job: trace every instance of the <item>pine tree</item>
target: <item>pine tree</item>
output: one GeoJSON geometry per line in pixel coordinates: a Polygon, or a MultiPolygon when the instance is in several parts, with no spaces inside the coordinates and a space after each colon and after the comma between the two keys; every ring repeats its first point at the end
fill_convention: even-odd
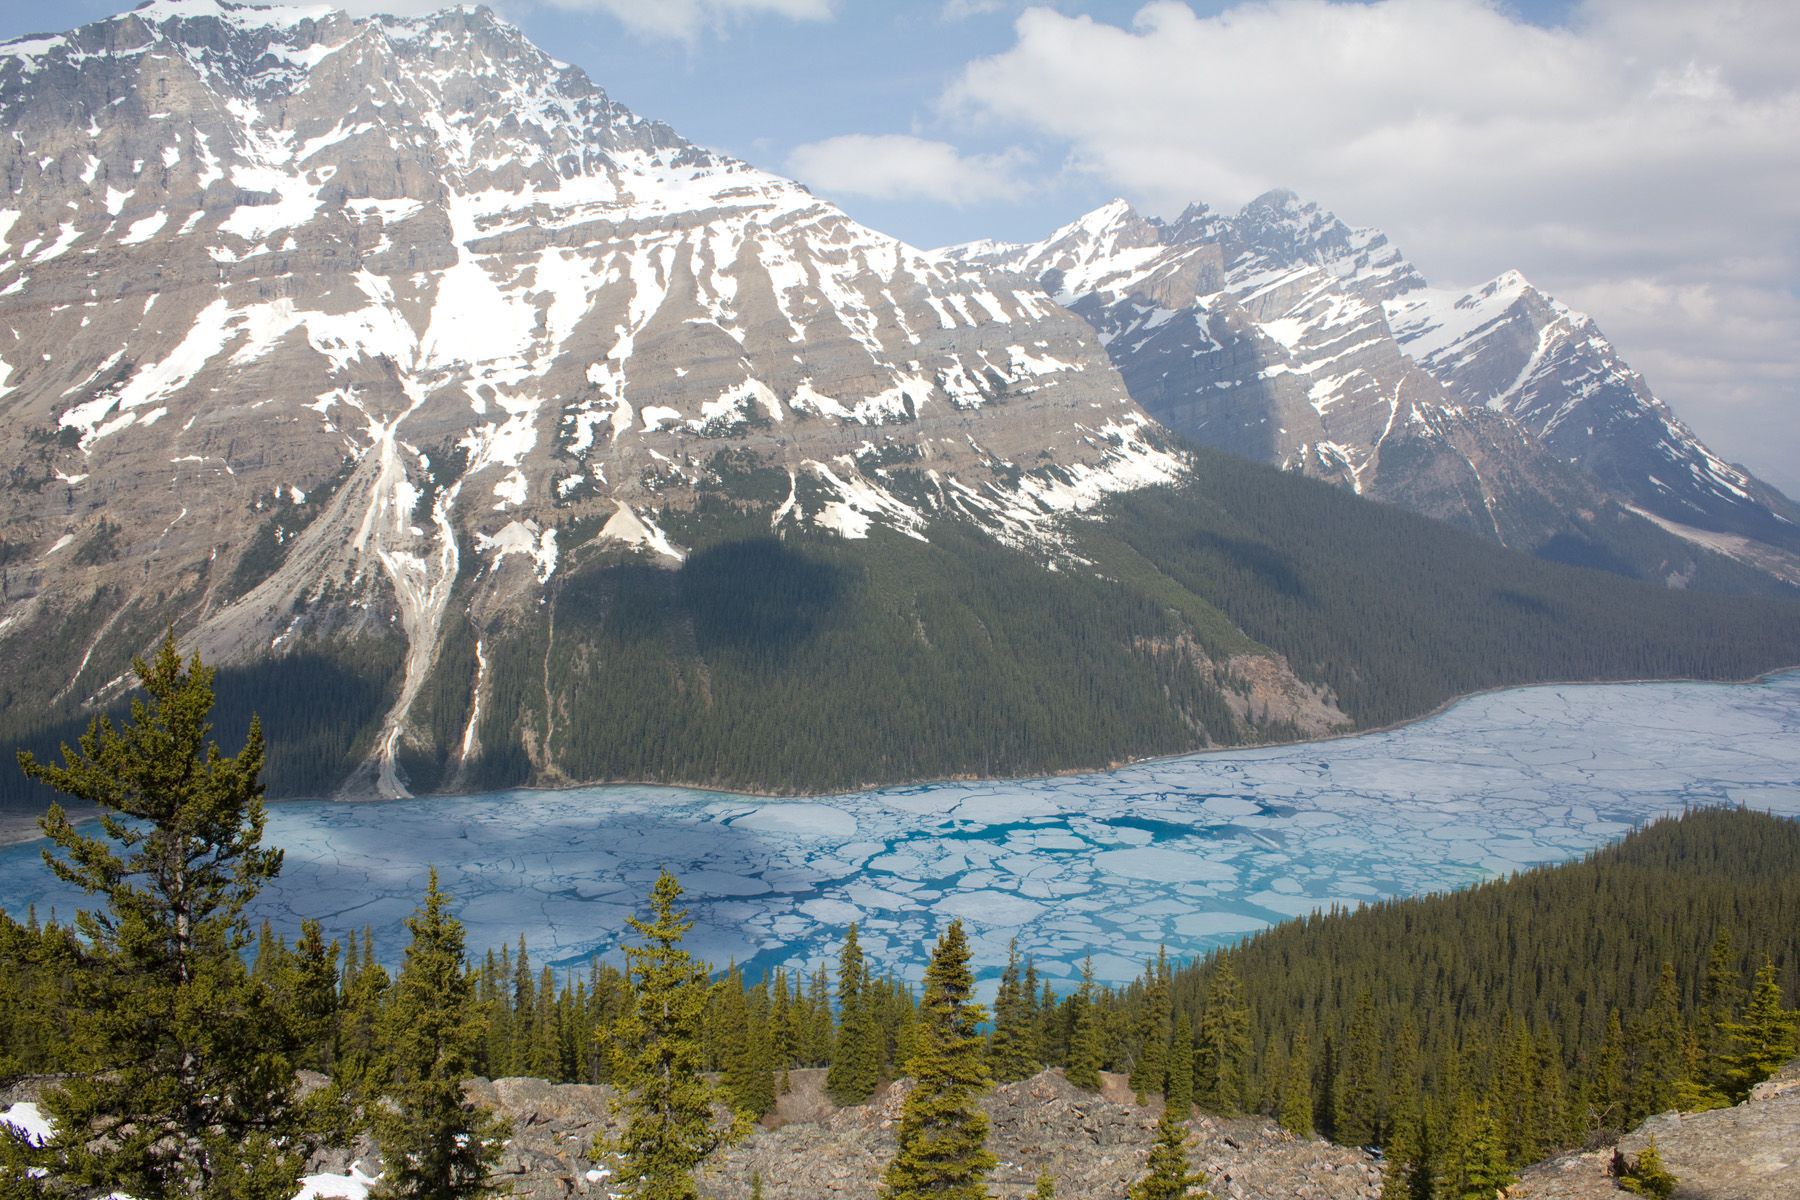
{"type": "Polygon", "coordinates": [[[1229,954],[1220,954],[1209,981],[1205,1007],[1201,1017],[1199,1058],[1202,1068],[1196,1079],[1196,1090],[1202,1104],[1229,1113],[1240,1112],[1246,1100],[1251,1043],[1249,1011],[1243,986],[1229,954]]]}
{"type": "Polygon", "coordinates": [[[682,891],[673,875],[661,872],[650,894],[650,918],[627,917],[628,924],[642,940],[625,946],[630,994],[626,1008],[611,1028],[612,1078],[622,1097],[614,1102],[626,1125],[615,1142],[597,1134],[594,1156],[615,1155],[621,1160],[618,1175],[626,1200],[695,1200],[698,1194],[693,1173],[711,1151],[738,1131],[719,1128],[713,1120],[712,1105],[725,1102],[721,1090],[703,1077],[702,1038],[710,986],[706,964],[695,962],[680,943],[692,924],[676,906],[682,891]]]}
{"type": "Polygon", "coordinates": [[[1306,1030],[1302,1027],[1290,1051],[1286,1075],[1282,1082],[1278,1115],[1279,1124],[1301,1138],[1311,1136],[1314,1129],[1314,1101],[1310,1042],[1306,1030]]]}
{"type": "Polygon", "coordinates": [[[94,719],[74,750],[64,745],[60,767],[18,754],[27,776],[99,809],[103,838],[79,833],[60,804],[52,804],[41,825],[56,849],[44,855],[56,877],[104,900],[104,909],[79,913],[75,924],[85,944],[70,1012],[79,1073],[46,1095],[44,1104],[58,1132],[48,1152],[56,1180],[75,1188],[105,1185],[150,1200],[183,1194],[285,1200],[293,1194],[305,1154],[293,1091],[292,1037],[269,990],[247,970],[240,954],[250,941],[244,907],[281,868],[281,851],[263,848],[262,732],[254,717],[240,752],[228,758],[210,738],[213,671],[195,657],[184,667],[171,630],[151,662],[133,661],[145,698],[133,699],[128,723],[116,727],[105,715],[94,719]]]}
{"type": "Polygon", "coordinates": [[[1629,1193],[1654,1197],[1658,1200],[1668,1200],[1679,1180],[1665,1167],[1652,1134],[1643,1152],[1634,1162],[1622,1163],[1623,1155],[1615,1151],[1615,1174],[1619,1188],[1629,1193]]]}
{"type": "Polygon", "coordinates": [[[1414,1169],[1421,1159],[1422,1139],[1418,1084],[1419,1048],[1416,1028],[1410,1016],[1404,1018],[1394,1043],[1390,1072],[1389,1107],[1383,1146],[1384,1154],[1382,1200],[1409,1200],[1414,1169]]]}
{"type": "Polygon", "coordinates": [[[901,1108],[896,1155],[883,1177],[882,1200],[986,1200],[984,1177],[998,1162],[985,1146],[989,1122],[977,1103],[989,1083],[979,1026],[987,1018],[983,1007],[974,1003],[968,944],[960,920],[954,920],[936,944],[926,972],[916,1051],[906,1068],[914,1083],[901,1108]]]}
{"type": "Polygon", "coordinates": [[[1003,973],[996,998],[994,1027],[990,1053],[992,1076],[996,1082],[1012,1082],[1028,1078],[1038,1070],[1034,1005],[1035,983],[1028,984],[1021,979],[1016,937],[1009,945],[1008,962],[1003,973]]]}
{"type": "Polygon", "coordinates": [[[759,1119],[774,1107],[775,1089],[766,1031],[762,1021],[754,1011],[740,971],[734,966],[729,970],[720,990],[720,1016],[722,1047],[723,1084],[735,1111],[749,1121],[759,1119]]]}
{"type": "Polygon", "coordinates": [[[1193,1170],[1189,1163],[1186,1121],[1178,1119],[1172,1110],[1166,1108],[1157,1126],[1157,1133],[1149,1154],[1146,1175],[1130,1187],[1128,1200],[1210,1200],[1210,1193],[1203,1190],[1208,1178],[1204,1173],[1193,1170]]]}
{"type": "Polygon", "coordinates": [[[305,1069],[329,1072],[335,1054],[338,996],[337,991],[340,948],[335,940],[326,944],[319,921],[308,918],[302,921],[302,932],[287,963],[286,976],[278,986],[297,1045],[296,1065],[305,1069]]]}
{"type": "Polygon", "coordinates": [[[1437,1196],[1442,1200],[1494,1200],[1516,1179],[1507,1168],[1497,1125],[1487,1104],[1478,1102],[1465,1092],[1458,1103],[1442,1158],[1437,1196]]]}
{"type": "Polygon", "coordinates": [[[1099,1072],[1103,1062],[1103,1046],[1101,1037],[1100,1016],[1096,1006],[1095,987],[1091,955],[1083,961],[1080,985],[1070,1000],[1071,1011],[1068,1057],[1065,1073],[1068,1083],[1085,1090],[1099,1090],[1101,1083],[1099,1072]]]}
{"type": "Polygon", "coordinates": [[[1687,1030],[1681,1014],[1679,994],[1673,962],[1664,961],[1651,1006],[1633,1024],[1628,1113],[1631,1121],[1677,1107],[1681,1083],[1687,1078],[1687,1030]]]}
{"type": "Polygon", "coordinates": [[[448,912],[448,898],[439,890],[436,871],[432,868],[423,903],[405,923],[412,937],[393,987],[393,1002],[382,1012],[379,1027],[383,1049],[379,1100],[369,1108],[373,1133],[382,1153],[383,1173],[372,1200],[458,1200],[495,1194],[487,1179],[500,1154],[506,1130],[489,1112],[465,1098],[464,1083],[471,1075],[481,1033],[475,1020],[473,982],[465,965],[463,926],[448,912]]]}
{"type": "Polygon", "coordinates": [[[1379,1038],[1371,993],[1365,988],[1358,994],[1343,1052],[1338,1061],[1333,1095],[1332,1136],[1342,1144],[1365,1145],[1374,1140],[1378,1113],[1376,1097],[1380,1055],[1379,1038]]]}
{"type": "Polygon", "coordinates": [[[355,934],[351,936],[344,964],[342,990],[337,1017],[334,1081],[351,1090],[371,1088],[379,1083],[380,1015],[386,1002],[391,982],[386,971],[376,959],[372,930],[365,929],[362,941],[362,955],[358,955],[355,934]]]}
{"type": "Polygon", "coordinates": [[[1054,1181],[1048,1171],[1043,1171],[1038,1175],[1030,1200],[1054,1200],[1055,1190],[1054,1181]]]}
{"type": "Polygon", "coordinates": [[[1130,1085],[1140,1105],[1147,1095],[1162,1093],[1165,1089],[1168,1071],[1168,1044],[1171,1034],[1171,1001],[1169,968],[1165,949],[1160,948],[1157,959],[1146,967],[1144,997],[1139,1009],[1136,1034],[1139,1047],[1130,1077],[1130,1085]]]}
{"type": "Polygon", "coordinates": [[[826,1087],[834,1102],[841,1106],[865,1103],[871,1097],[880,1078],[881,1056],[880,1042],[881,1032],[875,1019],[868,967],[860,949],[857,924],[851,923],[840,953],[837,984],[838,1030],[832,1048],[826,1087]]]}
{"type": "Polygon", "coordinates": [[[1796,1040],[1796,1029],[1800,1014],[1785,1008],[1773,961],[1766,959],[1758,972],[1742,1020],[1727,1023],[1726,1031],[1730,1039],[1721,1075],[1727,1094],[1733,1103],[1741,1102],[1755,1085],[1765,1079],[1800,1050],[1796,1040]]]}
{"type": "Polygon", "coordinates": [[[1175,1021],[1175,1031],[1168,1057],[1165,1096],[1166,1106],[1176,1112],[1179,1119],[1185,1120],[1193,1107],[1194,1096],[1193,1064],[1195,1055],[1192,1025],[1184,1014],[1175,1021]]]}

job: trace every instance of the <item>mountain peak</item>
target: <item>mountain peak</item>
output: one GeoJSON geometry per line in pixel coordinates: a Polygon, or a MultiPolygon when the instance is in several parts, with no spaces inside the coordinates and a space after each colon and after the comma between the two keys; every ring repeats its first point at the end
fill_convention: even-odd
{"type": "Polygon", "coordinates": [[[1289,213],[1301,210],[1302,202],[1298,194],[1290,188],[1278,187],[1268,190],[1246,203],[1241,211],[1244,216],[1258,210],[1271,210],[1289,213]]]}

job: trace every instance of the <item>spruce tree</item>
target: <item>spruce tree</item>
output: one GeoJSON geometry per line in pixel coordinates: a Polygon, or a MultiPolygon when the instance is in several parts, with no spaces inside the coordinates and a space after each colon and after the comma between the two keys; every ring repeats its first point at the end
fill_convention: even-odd
{"type": "Polygon", "coordinates": [[[286,974],[278,986],[297,1045],[296,1065],[302,1068],[325,1072],[330,1070],[335,1053],[338,1000],[337,988],[340,947],[335,940],[326,944],[318,920],[303,919],[301,936],[286,963],[286,974]]]}
{"type": "Polygon", "coordinates": [[[1071,1014],[1068,1056],[1065,1074],[1069,1083],[1085,1090],[1098,1090],[1102,1083],[1099,1072],[1103,1062],[1103,1047],[1091,956],[1083,961],[1080,986],[1070,1000],[1071,1014]]]}
{"type": "Polygon", "coordinates": [[[1383,1143],[1384,1157],[1381,1200],[1409,1200],[1415,1169],[1420,1160],[1423,1142],[1418,1088],[1419,1048],[1416,1028],[1410,1015],[1403,1019],[1399,1034],[1394,1042],[1390,1071],[1389,1107],[1383,1143]]]}
{"type": "Polygon", "coordinates": [[[381,1049],[380,1018],[391,984],[388,974],[376,959],[372,930],[365,929],[359,957],[355,934],[351,935],[344,965],[342,988],[337,1015],[333,1079],[349,1091],[368,1091],[379,1084],[379,1057],[381,1049]]]}
{"type": "Polygon", "coordinates": [[[465,1098],[464,1088],[480,1041],[472,979],[465,967],[463,926],[448,912],[448,898],[439,890],[436,871],[432,868],[422,905],[405,921],[411,937],[390,1003],[380,1016],[382,1084],[370,1112],[372,1130],[382,1153],[383,1172],[371,1200],[457,1200],[494,1194],[488,1178],[501,1152],[505,1128],[491,1113],[465,1098]]]}
{"type": "Polygon", "coordinates": [[[1796,1035],[1800,1014],[1785,1008],[1773,961],[1766,959],[1757,974],[1750,998],[1741,1020],[1726,1023],[1726,1033],[1730,1039],[1721,1076],[1727,1095],[1733,1103],[1741,1102],[1755,1085],[1765,1079],[1800,1050],[1796,1035]]]}
{"type": "Polygon", "coordinates": [[[1009,946],[1008,959],[997,991],[990,1056],[992,1075],[995,1081],[1003,1083],[1027,1079],[1039,1069],[1034,1005],[1035,984],[1027,984],[1021,977],[1016,937],[1009,946]]]}
{"type": "Polygon", "coordinates": [[[1282,1080],[1278,1116],[1279,1124],[1301,1138],[1311,1136],[1314,1130],[1314,1101],[1310,1042],[1306,1030],[1302,1027],[1289,1053],[1286,1077],[1282,1080]]]}
{"type": "Polygon", "coordinates": [[[1210,1194],[1203,1189],[1210,1179],[1203,1173],[1192,1169],[1189,1160],[1186,1122],[1166,1108],[1157,1126],[1156,1136],[1149,1154],[1146,1175],[1130,1187],[1128,1200],[1210,1200],[1210,1194]]]}
{"type": "Polygon", "coordinates": [[[1220,954],[1210,978],[1200,1027],[1201,1043],[1199,1058],[1203,1068],[1196,1080],[1196,1089],[1201,1103],[1228,1113],[1240,1112],[1246,1100],[1251,1043],[1249,1011],[1244,989],[1230,954],[1220,954]]]}
{"type": "Polygon", "coordinates": [[[650,918],[628,917],[627,922],[642,941],[624,946],[630,992],[626,1007],[610,1031],[613,1085],[621,1092],[614,1104],[625,1125],[615,1141],[597,1134],[594,1155],[616,1154],[622,1196],[628,1200],[695,1200],[698,1194],[693,1172],[709,1154],[738,1131],[735,1127],[722,1128],[713,1120],[713,1105],[726,1103],[722,1091],[703,1076],[702,1039],[710,986],[706,965],[695,961],[680,943],[692,924],[677,904],[682,891],[674,876],[663,870],[650,893],[650,918]]]}
{"type": "Polygon", "coordinates": [[[720,990],[719,1016],[721,1025],[723,1084],[735,1111],[747,1120],[755,1121],[774,1108],[775,1087],[766,1028],[759,1014],[754,1012],[740,971],[734,966],[729,970],[720,990]]]}
{"type": "Polygon", "coordinates": [[[841,1106],[866,1103],[880,1080],[881,1056],[881,1031],[877,1023],[868,968],[860,947],[857,924],[851,923],[840,953],[837,984],[838,1028],[832,1047],[826,1087],[834,1102],[841,1106]]]}
{"type": "Polygon", "coordinates": [[[1165,1101],[1167,1107],[1176,1112],[1179,1119],[1185,1120],[1193,1107],[1195,1093],[1193,1076],[1194,1044],[1191,1021],[1184,1015],[1175,1020],[1175,1031],[1168,1057],[1168,1066],[1166,1074],[1165,1101]]]}
{"type": "Polygon", "coordinates": [[[49,1092],[43,1103],[58,1132],[47,1152],[55,1190],[117,1189],[148,1200],[181,1195],[229,1195],[246,1200],[289,1200],[306,1154],[297,1124],[291,1035],[269,989],[247,971],[241,954],[250,941],[244,907],[281,868],[281,851],[263,848],[263,733],[254,717],[239,753],[227,757],[210,738],[213,672],[196,655],[184,666],[171,630],[150,662],[133,661],[145,697],[133,699],[126,724],[97,716],[58,766],[18,754],[26,775],[100,811],[101,837],[80,833],[57,802],[41,823],[54,848],[44,856],[56,877],[102,899],[103,908],[76,916],[84,944],[70,1013],[77,1074],[49,1092]]]}
{"type": "Polygon", "coordinates": [[[1358,994],[1343,1052],[1338,1060],[1333,1096],[1332,1135],[1337,1142],[1359,1146],[1371,1143],[1375,1137],[1377,1122],[1377,1091],[1380,1055],[1379,1033],[1376,1024],[1372,994],[1365,988],[1358,994]]]}
{"type": "Polygon", "coordinates": [[[985,1146],[989,1122],[977,1102],[989,1083],[979,1026],[987,1018],[984,1009],[972,1000],[973,987],[968,944],[960,920],[954,920],[936,944],[926,971],[916,1050],[906,1070],[914,1082],[901,1108],[896,1155],[883,1177],[882,1200],[987,1200],[983,1179],[998,1162],[985,1146]]]}
{"type": "Polygon", "coordinates": [[[1440,1165],[1440,1174],[1437,1195],[1441,1200],[1493,1200],[1515,1181],[1515,1177],[1507,1167],[1498,1128],[1489,1106],[1464,1092],[1457,1105],[1440,1165]]]}
{"type": "Polygon", "coordinates": [[[1651,1005],[1633,1024],[1631,1044],[1628,1118],[1632,1121],[1677,1107],[1683,1083],[1688,1077],[1687,1029],[1681,1013],[1679,992],[1673,963],[1664,961],[1651,1005]]]}
{"type": "Polygon", "coordinates": [[[1597,1132],[1616,1131],[1625,1127],[1625,1039],[1620,1011],[1613,1007],[1608,1014],[1606,1030],[1601,1046],[1587,1080],[1586,1093],[1590,1127],[1597,1132]]]}
{"type": "Polygon", "coordinates": [[[1679,1181],[1664,1165],[1653,1134],[1637,1160],[1622,1164],[1623,1155],[1615,1151],[1615,1175],[1618,1187],[1629,1193],[1653,1197],[1657,1200],[1668,1200],[1679,1181]]]}
{"type": "Polygon", "coordinates": [[[1137,1033],[1138,1050],[1130,1076],[1130,1085],[1140,1105],[1147,1095],[1162,1093],[1166,1088],[1168,1069],[1168,1045],[1171,1034],[1172,1009],[1169,968],[1165,949],[1159,948],[1157,959],[1146,967],[1143,998],[1139,1009],[1137,1033]]]}

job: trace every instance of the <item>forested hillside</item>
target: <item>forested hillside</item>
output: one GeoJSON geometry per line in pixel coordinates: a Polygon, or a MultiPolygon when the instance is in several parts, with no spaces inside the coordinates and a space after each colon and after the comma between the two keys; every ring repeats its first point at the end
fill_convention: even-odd
{"type": "MultiPolygon", "coordinates": [[[[860,541],[806,529],[768,530],[780,485],[769,470],[741,472],[724,492],[660,520],[691,552],[677,570],[591,543],[591,522],[563,530],[569,550],[542,603],[512,612],[499,628],[453,619],[413,710],[413,735],[401,741],[401,765],[413,791],[474,790],[534,783],[647,780],[773,791],[812,791],[962,774],[1001,776],[1103,766],[1136,757],[1301,737],[1412,718],[1470,690],[1548,680],[1677,677],[1736,679],[1800,662],[1800,602],[1674,590],[1512,553],[1436,522],[1220,453],[1201,450],[1186,484],[1117,496],[1093,516],[1069,520],[1061,557],[1006,546],[959,519],[934,521],[921,541],[877,525],[860,541]]],[[[219,673],[219,730],[236,738],[258,710],[286,735],[270,748],[274,795],[328,795],[363,760],[396,691],[404,647],[365,636],[219,673]]],[[[68,697],[49,711],[12,703],[0,719],[0,736],[47,752],[87,721],[68,697]]],[[[19,807],[43,804],[15,778],[0,778],[0,797],[19,807]]]]}
{"type": "Polygon", "coordinates": [[[1394,901],[1292,921],[1196,964],[1157,960],[1127,989],[1081,986],[1059,997],[1016,952],[1006,964],[984,1034],[959,921],[937,943],[923,1003],[901,982],[874,977],[851,924],[835,968],[754,978],[690,958],[675,878],[660,874],[647,918],[629,918],[625,970],[595,961],[583,972],[534,971],[526,945],[468,962],[462,928],[433,874],[397,976],[365,935],[343,947],[309,920],[293,946],[265,929],[252,954],[243,906],[281,868],[281,852],[262,849],[261,732],[228,759],[207,739],[212,676],[197,660],[184,670],[170,638],[142,678],[155,701],[120,728],[99,727],[61,767],[21,757],[34,777],[115,812],[94,840],[53,809],[46,823],[58,871],[98,897],[74,928],[0,915],[0,1075],[69,1074],[48,1096],[51,1116],[80,1132],[43,1147],[0,1137],[0,1168],[44,1168],[47,1180],[156,1180],[228,1173],[263,1154],[270,1200],[286,1197],[310,1143],[372,1129],[392,1177],[435,1147],[470,1189],[416,1194],[481,1196],[503,1132],[461,1093],[464,1077],[520,1073],[614,1084],[634,1117],[664,1113],[643,1141],[593,1149],[635,1163],[667,1147],[669,1178],[684,1178],[732,1134],[713,1122],[713,1093],[746,1123],[771,1111],[792,1068],[823,1064],[828,1094],[841,1106],[868,1102],[884,1079],[914,1076],[905,1111],[954,1111],[965,1136],[958,1169],[978,1177],[991,1164],[973,1103],[989,1082],[1024,1079],[1051,1063],[1076,1087],[1098,1089],[1105,1068],[1124,1073],[1140,1097],[1163,1096],[1167,1172],[1184,1171],[1180,1118],[1190,1107],[1271,1113],[1291,1130],[1384,1149],[1391,1197],[1490,1200],[1519,1167],[1560,1148],[1603,1139],[1656,1112],[1733,1104],[1800,1049],[1789,999],[1800,971],[1800,822],[1741,810],[1699,810],[1659,822],[1576,864],[1538,869],[1461,892],[1394,901]],[[295,1066],[327,1072],[331,1086],[299,1105],[290,1082],[295,1066]],[[161,1131],[148,1141],[110,1142],[120,1120],[161,1131]],[[161,869],[175,846],[197,864],[192,879],[161,869]]]}

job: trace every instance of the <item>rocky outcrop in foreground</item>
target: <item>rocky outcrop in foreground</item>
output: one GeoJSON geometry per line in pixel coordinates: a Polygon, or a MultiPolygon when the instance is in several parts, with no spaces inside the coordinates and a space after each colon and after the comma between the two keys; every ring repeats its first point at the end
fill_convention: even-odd
{"type": "MultiPolygon", "coordinates": [[[[1700,1113],[1669,1112],[1650,1118],[1618,1143],[1626,1157],[1636,1159],[1653,1135],[1662,1160],[1678,1181],[1673,1200],[1789,1200],[1800,1195],[1800,1063],[1798,1059],[1756,1088],[1748,1101],[1735,1107],[1700,1113]]],[[[1612,1147],[1562,1155],[1529,1168],[1510,1195],[1515,1200],[1615,1200],[1623,1195],[1608,1174],[1612,1147]]]]}
{"type": "MultiPolygon", "coordinates": [[[[1114,1200],[1141,1174],[1160,1109],[1136,1106],[1121,1078],[1111,1077],[1101,1094],[1080,1091],[1053,1071],[995,1089],[984,1104],[994,1122],[989,1144],[1000,1161],[988,1190],[1001,1200],[1028,1196],[1042,1170],[1054,1178],[1057,1196],[1069,1200],[1114,1200]]],[[[759,1175],[768,1200],[874,1200],[882,1171],[892,1154],[905,1083],[886,1087],[867,1105],[838,1108],[823,1097],[824,1070],[792,1071],[791,1088],[765,1126],[714,1159],[702,1178],[701,1194],[711,1200],[748,1200],[753,1175],[759,1175]]],[[[1221,1200],[1373,1200],[1379,1193],[1379,1166],[1365,1153],[1314,1139],[1298,1139],[1263,1118],[1226,1118],[1204,1115],[1194,1119],[1194,1162],[1212,1176],[1211,1191],[1221,1200]]],[[[607,1123],[611,1088],[512,1078],[473,1084],[474,1096],[510,1119],[515,1127],[499,1175],[515,1197],[542,1200],[610,1194],[606,1179],[586,1153],[594,1132],[607,1123]]],[[[366,1169],[375,1161],[371,1146],[321,1154],[312,1170],[344,1173],[358,1155],[366,1169]]]]}

